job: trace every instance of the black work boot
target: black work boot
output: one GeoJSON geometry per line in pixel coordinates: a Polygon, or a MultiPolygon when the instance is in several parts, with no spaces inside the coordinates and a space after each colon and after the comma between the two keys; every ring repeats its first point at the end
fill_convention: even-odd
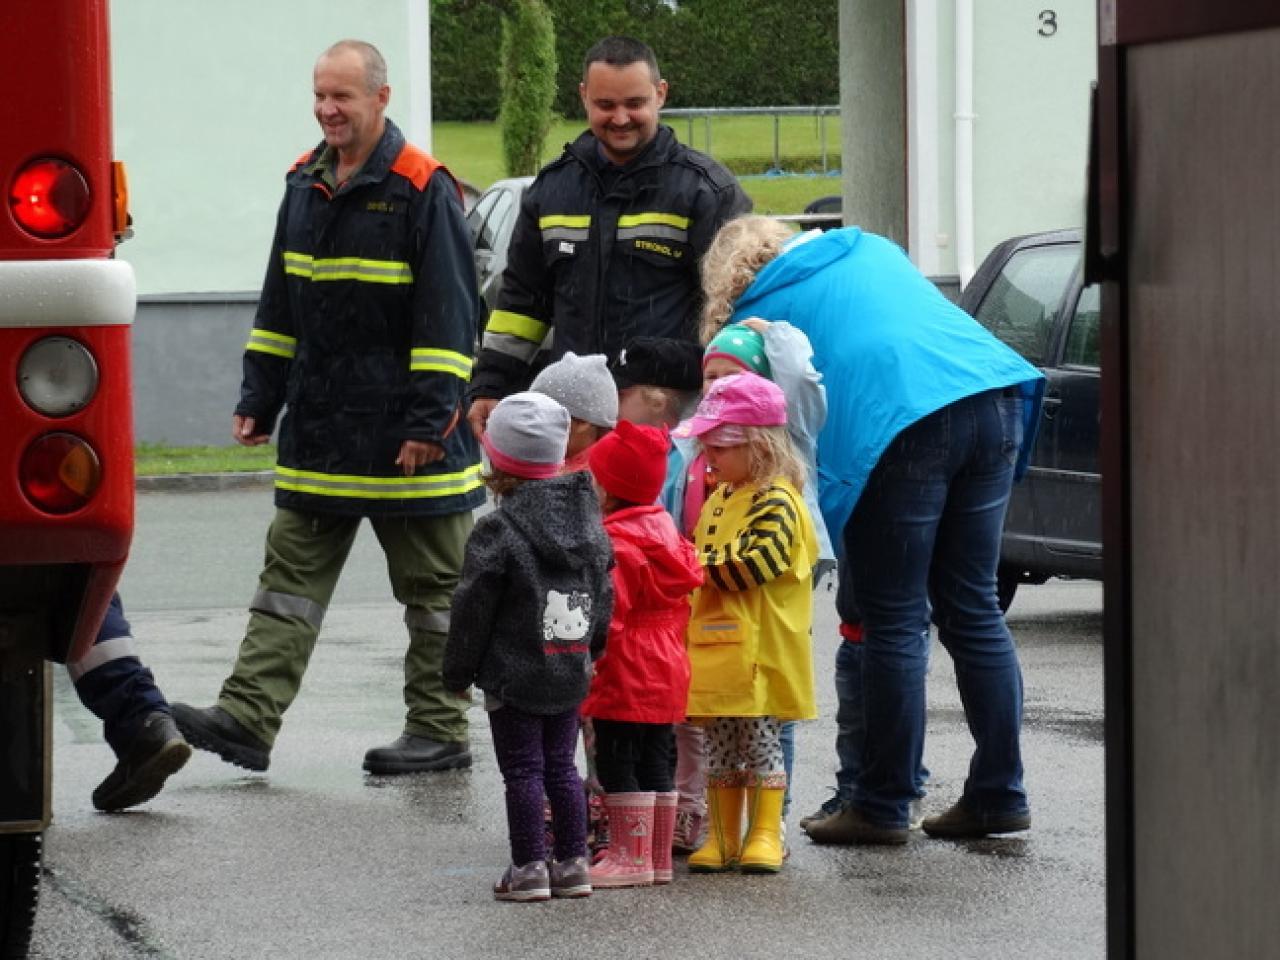
{"type": "Polygon", "coordinates": [[[391,744],[369,749],[364,757],[363,770],[378,775],[447,770],[471,767],[472,760],[467,742],[443,742],[405,732],[391,744]]]}
{"type": "Polygon", "coordinates": [[[269,765],[270,747],[251,734],[224,710],[216,705],[200,709],[175,702],[172,706],[174,721],[192,746],[215,753],[226,762],[254,771],[266,771],[269,765]]]}
{"type": "Polygon", "coordinates": [[[100,811],[117,811],[146,802],[158,794],[169,776],[183,767],[191,755],[191,747],[183,738],[170,715],[162,711],[155,711],[145,717],[140,731],[112,771],[92,793],[92,803],[100,811]]]}

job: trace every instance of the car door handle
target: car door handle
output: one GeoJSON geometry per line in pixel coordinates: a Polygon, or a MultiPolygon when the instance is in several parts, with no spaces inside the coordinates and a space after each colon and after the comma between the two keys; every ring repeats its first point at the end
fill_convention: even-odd
{"type": "Polygon", "coordinates": [[[1061,398],[1051,397],[1045,397],[1042,402],[1042,408],[1044,417],[1050,420],[1054,419],[1059,411],[1062,402],[1061,398]]]}

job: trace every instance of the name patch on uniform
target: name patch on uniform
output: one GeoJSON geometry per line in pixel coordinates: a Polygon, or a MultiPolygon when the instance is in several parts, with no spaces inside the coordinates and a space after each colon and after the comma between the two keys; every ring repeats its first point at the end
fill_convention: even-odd
{"type": "Polygon", "coordinates": [[[558,251],[561,253],[571,255],[575,253],[575,243],[563,240],[559,242],[558,251]]]}
{"type": "Polygon", "coordinates": [[[665,244],[643,239],[638,239],[634,241],[636,248],[659,254],[674,259],[680,259],[685,252],[681,249],[677,249],[665,244]]]}
{"type": "Polygon", "coordinates": [[[404,204],[383,200],[375,200],[367,202],[366,207],[366,211],[375,213],[392,214],[403,212],[404,204]]]}

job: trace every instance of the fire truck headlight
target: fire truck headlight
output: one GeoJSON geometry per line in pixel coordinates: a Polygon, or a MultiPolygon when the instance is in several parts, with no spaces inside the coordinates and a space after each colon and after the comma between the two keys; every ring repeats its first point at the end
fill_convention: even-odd
{"type": "Polygon", "coordinates": [[[46,434],[32,443],[22,457],[19,472],[21,485],[25,494],[34,505],[48,513],[57,514],[70,513],[85,505],[97,490],[101,480],[101,463],[97,454],[84,439],[68,433],[46,434]]]}
{"type": "Polygon", "coordinates": [[[24,353],[18,366],[18,388],[25,402],[34,410],[46,416],[57,418],[71,416],[85,407],[94,396],[98,385],[98,368],[93,356],[85,346],[72,338],[57,336],[37,340],[24,353]]]}

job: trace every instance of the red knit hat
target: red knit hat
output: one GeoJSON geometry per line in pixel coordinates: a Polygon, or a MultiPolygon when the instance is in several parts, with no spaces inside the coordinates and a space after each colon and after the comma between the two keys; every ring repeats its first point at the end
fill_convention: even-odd
{"type": "Polygon", "coordinates": [[[611,495],[629,503],[647,505],[657,501],[665,481],[670,440],[665,430],[646,425],[638,425],[625,420],[619,420],[615,429],[591,447],[588,456],[590,469],[597,482],[611,495]]]}

